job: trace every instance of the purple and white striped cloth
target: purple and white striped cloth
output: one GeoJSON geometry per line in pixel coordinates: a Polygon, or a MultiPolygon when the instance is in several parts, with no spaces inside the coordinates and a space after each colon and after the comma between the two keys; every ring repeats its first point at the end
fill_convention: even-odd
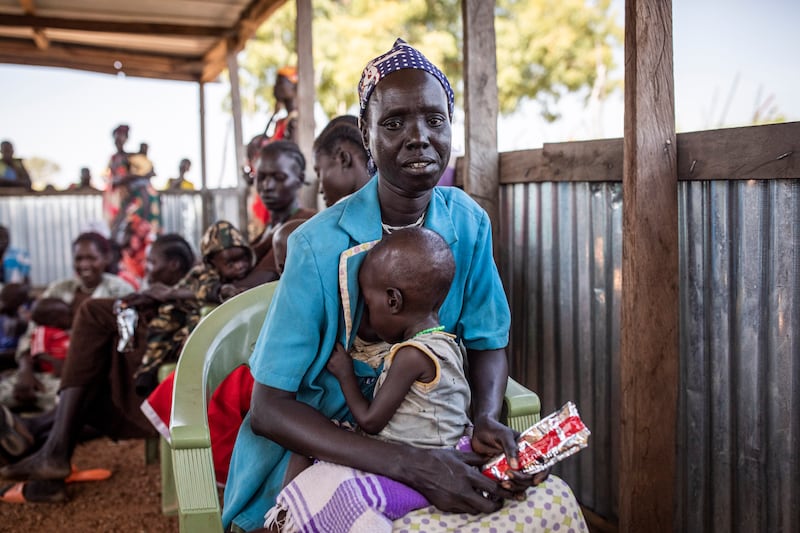
{"type": "Polygon", "coordinates": [[[319,462],[305,470],[283,489],[278,496],[276,505],[265,515],[265,528],[278,524],[283,532],[320,532],[331,533],[368,531],[378,533],[392,531],[392,522],[412,511],[429,505],[426,499],[418,492],[407,486],[385,477],[330,463],[319,462]]]}

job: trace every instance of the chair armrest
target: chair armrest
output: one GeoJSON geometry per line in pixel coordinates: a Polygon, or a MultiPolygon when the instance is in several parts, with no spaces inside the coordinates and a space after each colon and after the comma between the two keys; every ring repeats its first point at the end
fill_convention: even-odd
{"type": "Polygon", "coordinates": [[[504,398],[504,404],[501,419],[507,426],[517,431],[523,431],[527,429],[540,419],[540,409],[541,411],[540,399],[536,393],[528,389],[513,379],[509,377],[504,398]]]}

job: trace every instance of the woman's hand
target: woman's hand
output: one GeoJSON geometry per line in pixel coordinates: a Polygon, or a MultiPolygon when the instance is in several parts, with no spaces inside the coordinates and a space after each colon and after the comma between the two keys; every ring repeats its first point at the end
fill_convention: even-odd
{"type": "Polygon", "coordinates": [[[516,499],[524,499],[524,493],[529,487],[537,485],[545,480],[549,476],[550,468],[535,475],[527,474],[521,471],[517,455],[517,439],[519,434],[497,421],[489,418],[484,418],[476,421],[471,443],[473,450],[477,453],[484,455],[484,463],[495,456],[502,454],[506,455],[510,469],[509,474],[510,479],[501,482],[503,487],[513,492],[516,499]]]}
{"type": "Polygon", "coordinates": [[[489,513],[498,510],[502,505],[502,499],[513,498],[514,494],[480,472],[479,468],[485,461],[484,457],[472,452],[460,452],[453,449],[427,449],[415,448],[413,454],[403,460],[403,468],[406,473],[402,481],[420,492],[435,506],[444,512],[489,513]]]}

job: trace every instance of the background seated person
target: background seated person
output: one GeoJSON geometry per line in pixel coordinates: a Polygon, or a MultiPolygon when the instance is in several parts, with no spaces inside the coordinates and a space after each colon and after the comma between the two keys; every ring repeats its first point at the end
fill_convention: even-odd
{"type": "Polygon", "coordinates": [[[369,181],[370,175],[367,165],[368,161],[368,156],[363,144],[358,126],[358,119],[351,115],[342,115],[331,120],[316,139],[313,146],[314,162],[314,169],[319,181],[319,190],[327,207],[331,206],[342,198],[356,191],[369,181]]]}
{"type": "Polygon", "coordinates": [[[21,159],[13,157],[14,153],[14,147],[10,141],[5,140],[0,143],[0,189],[8,187],[20,188],[26,191],[32,191],[32,186],[31,179],[21,159]]]}
{"type": "MultiPolygon", "coordinates": [[[[253,383],[253,379],[247,367],[243,366],[236,369],[227,376],[214,391],[209,401],[208,416],[212,453],[216,478],[219,485],[223,487],[227,479],[231,455],[238,430],[243,418],[249,410],[253,383]]],[[[169,429],[174,383],[174,372],[163,380],[141,405],[142,412],[168,442],[171,438],[169,429]]],[[[277,270],[281,274],[285,262],[286,252],[286,242],[289,235],[305,220],[293,219],[276,228],[273,238],[273,245],[277,270]]]]}
{"type": "MultiPolygon", "coordinates": [[[[73,262],[75,277],[51,283],[42,293],[41,298],[58,298],[67,303],[73,315],[83,301],[92,298],[118,298],[133,292],[133,288],[126,282],[117,276],[107,273],[111,248],[107,239],[98,233],[88,232],[80,234],[72,244],[73,262]]],[[[20,340],[17,349],[16,357],[18,368],[16,373],[4,377],[0,382],[0,404],[19,410],[46,411],[54,406],[60,380],[52,374],[37,372],[30,351],[31,337],[36,326],[35,321],[31,321],[26,332],[20,340]]]]}
{"type": "Polygon", "coordinates": [[[192,268],[171,292],[167,302],[159,307],[157,316],[148,323],[147,347],[140,366],[134,376],[136,391],[143,398],[150,394],[158,384],[158,368],[164,363],[176,361],[185,340],[200,320],[202,309],[209,306],[215,306],[245,289],[233,284],[247,277],[255,265],[255,254],[242,234],[229,221],[218,221],[210,226],[203,235],[201,243],[202,263],[192,268]]]}
{"type": "Polygon", "coordinates": [[[140,364],[145,347],[145,337],[148,322],[171,289],[194,265],[195,257],[189,244],[177,233],[160,236],[153,244],[148,257],[148,289],[121,298],[101,298],[85,301],[79,308],[72,325],[70,345],[62,373],[59,401],[55,409],[34,417],[18,418],[5,411],[0,420],[13,420],[11,424],[0,424],[0,429],[16,441],[28,443],[20,451],[0,450],[16,462],[0,472],[0,477],[26,481],[21,491],[27,502],[63,501],[67,496],[64,480],[70,470],[71,457],[86,424],[95,436],[100,433],[113,439],[142,438],[157,434],[138,409],[141,399],[134,391],[133,374],[140,364]],[[121,343],[117,323],[117,307],[137,309],[139,319],[129,343],[121,343]]]}
{"type": "Polygon", "coordinates": [[[279,274],[275,269],[274,253],[272,249],[272,237],[275,230],[289,220],[308,219],[316,213],[315,209],[304,208],[300,206],[297,195],[305,180],[305,158],[297,145],[290,141],[279,140],[270,142],[260,148],[255,164],[254,182],[256,191],[269,212],[269,223],[264,230],[252,243],[259,265],[257,270],[263,274],[262,283],[278,279],[279,274]]]}

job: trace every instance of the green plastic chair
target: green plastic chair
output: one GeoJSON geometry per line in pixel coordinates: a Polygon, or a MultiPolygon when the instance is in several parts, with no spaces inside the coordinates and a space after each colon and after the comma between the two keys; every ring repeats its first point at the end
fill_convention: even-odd
{"type": "MultiPolygon", "coordinates": [[[[180,532],[222,532],[220,504],[214,473],[207,416],[207,403],[213,391],[229,373],[239,366],[247,363],[263,323],[277,282],[271,282],[251,289],[233,298],[211,311],[198,325],[186,341],[176,368],[170,429],[171,435],[171,456],[177,495],[180,532]]],[[[517,430],[523,430],[539,419],[540,405],[538,396],[513,380],[509,378],[503,412],[507,424],[517,430]]]]}

